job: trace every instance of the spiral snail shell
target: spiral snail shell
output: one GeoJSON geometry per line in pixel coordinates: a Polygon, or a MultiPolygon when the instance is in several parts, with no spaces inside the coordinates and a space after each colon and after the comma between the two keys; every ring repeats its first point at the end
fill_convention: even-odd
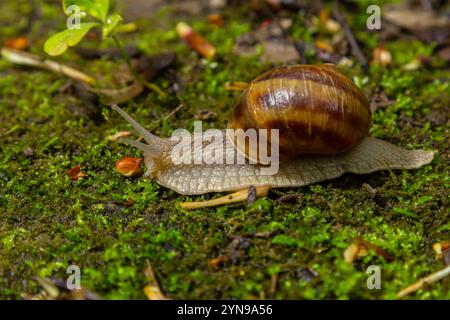
{"type": "MultiPolygon", "coordinates": [[[[229,122],[229,128],[246,130],[250,128],[261,129],[268,129],[275,128],[279,130],[279,144],[280,154],[284,158],[291,158],[300,154],[336,154],[346,151],[357,144],[367,135],[371,122],[371,114],[368,100],[354,84],[351,80],[338,71],[333,65],[298,65],[281,67],[268,71],[251,82],[249,87],[244,91],[234,109],[229,122]]],[[[248,156],[248,151],[243,150],[248,156]]]]}
{"type": "MultiPolygon", "coordinates": [[[[230,117],[229,127],[242,129],[253,128],[278,128],[280,133],[279,142],[281,160],[277,173],[270,175],[262,174],[262,165],[257,163],[221,164],[197,164],[181,162],[175,164],[170,156],[175,146],[172,140],[155,137],[116,105],[111,107],[117,111],[144,137],[147,144],[127,139],[121,140],[144,151],[144,161],[147,169],[146,174],[160,184],[181,194],[192,195],[214,192],[243,190],[251,186],[276,188],[283,187],[297,187],[339,177],[346,172],[364,174],[387,169],[411,169],[420,167],[431,162],[434,156],[433,151],[415,150],[408,150],[378,139],[367,137],[371,122],[371,115],[367,99],[351,81],[333,66],[327,65],[297,65],[276,68],[256,78],[242,94],[230,117]]],[[[223,145],[224,157],[235,153],[237,146],[229,141],[196,141],[196,137],[192,134],[192,144],[209,145],[218,144],[223,145]]],[[[200,157],[198,148],[193,148],[189,157],[200,157]]]]}

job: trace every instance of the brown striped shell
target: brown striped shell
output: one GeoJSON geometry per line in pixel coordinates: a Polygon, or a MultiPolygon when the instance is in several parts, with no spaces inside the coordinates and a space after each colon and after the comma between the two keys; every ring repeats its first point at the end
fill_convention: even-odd
{"type": "Polygon", "coordinates": [[[285,66],[274,69],[263,74],[251,82],[249,87],[242,94],[230,118],[229,127],[233,129],[279,129],[279,151],[282,158],[290,158],[299,154],[337,154],[348,150],[358,144],[367,134],[371,124],[371,113],[368,100],[349,78],[341,73],[332,65],[303,65],[285,66]]]}

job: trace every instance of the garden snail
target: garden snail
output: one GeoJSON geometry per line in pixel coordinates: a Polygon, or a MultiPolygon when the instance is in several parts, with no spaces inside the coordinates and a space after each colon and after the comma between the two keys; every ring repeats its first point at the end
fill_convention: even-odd
{"type": "MultiPolygon", "coordinates": [[[[230,117],[229,128],[245,130],[249,128],[262,129],[279,129],[278,145],[280,154],[280,161],[278,171],[272,175],[262,174],[264,166],[254,159],[257,163],[215,163],[207,160],[208,154],[200,153],[203,147],[223,147],[223,158],[239,151],[250,160],[249,149],[243,149],[230,137],[223,140],[213,139],[197,141],[199,137],[191,136],[193,149],[183,156],[192,159],[203,158],[203,163],[191,163],[187,161],[174,162],[170,156],[175,146],[174,141],[168,138],[164,139],[152,135],[116,105],[112,108],[120,113],[144,138],[147,144],[127,139],[122,140],[143,151],[147,174],[159,184],[184,195],[195,195],[214,192],[246,190],[253,186],[263,195],[270,188],[297,187],[339,177],[345,172],[365,174],[380,170],[393,169],[409,169],[418,168],[431,162],[434,156],[433,151],[415,150],[407,150],[384,141],[366,136],[371,124],[371,114],[368,101],[358,88],[332,65],[295,65],[276,68],[263,74],[251,82],[248,88],[243,92],[230,117]]],[[[246,191],[230,196],[224,197],[222,202],[233,202],[246,196],[246,191]]],[[[202,205],[193,205],[192,207],[215,205],[214,201],[207,202],[202,205]]]]}

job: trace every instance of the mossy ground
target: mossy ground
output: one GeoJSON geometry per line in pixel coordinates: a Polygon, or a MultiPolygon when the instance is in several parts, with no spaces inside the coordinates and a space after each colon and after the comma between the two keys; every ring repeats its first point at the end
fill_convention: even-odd
{"type": "MultiPolygon", "coordinates": [[[[181,210],[176,206],[180,201],[211,198],[217,196],[182,197],[146,179],[127,179],[114,170],[114,162],[124,156],[140,156],[139,152],[129,147],[106,140],[107,136],[130,127],[105,105],[98,106],[105,121],[97,124],[83,114],[83,101],[60,90],[68,80],[47,72],[20,68],[0,59],[0,297],[8,299],[20,298],[21,293],[35,293],[40,289],[32,279],[33,275],[64,279],[66,268],[72,263],[81,267],[82,285],[107,298],[144,299],[146,259],[150,260],[162,289],[168,297],[175,299],[234,298],[394,298],[397,291],[421,277],[444,267],[444,262],[435,259],[432,243],[449,239],[449,170],[448,109],[450,100],[449,69],[444,66],[407,72],[400,68],[419,55],[430,56],[434,45],[397,40],[384,43],[393,55],[393,63],[389,68],[371,67],[367,77],[358,67],[345,70],[368,93],[379,86],[396,104],[375,111],[372,135],[405,147],[436,149],[436,158],[431,164],[414,171],[385,171],[363,176],[348,174],[338,179],[296,189],[278,190],[250,205],[242,204],[191,211],[181,210]],[[343,261],[343,252],[359,236],[381,247],[395,257],[391,263],[372,253],[351,265],[343,261]],[[382,290],[367,290],[366,267],[376,264],[382,269],[382,290]],[[70,180],[67,170],[79,164],[88,176],[75,182],[70,180]],[[231,259],[221,267],[210,267],[208,261],[221,255],[231,259]],[[280,195],[298,194],[296,201],[278,202],[280,195]],[[377,190],[374,197],[363,187],[364,182],[377,190]],[[306,268],[314,269],[319,275],[311,280],[306,268]],[[23,153],[29,147],[35,154],[30,157],[23,153]]],[[[225,82],[252,79],[271,66],[260,64],[258,56],[245,58],[234,55],[232,49],[237,36],[257,26],[237,10],[227,14],[225,27],[211,28],[203,17],[188,21],[217,47],[217,58],[211,62],[201,59],[178,39],[174,29],[175,19],[164,19],[169,10],[164,10],[152,21],[139,21],[141,27],[138,32],[123,38],[127,44],[135,44],[150,54],[169,49],[177,54],[177,60],[173,68],[188,81],[177,97],[161,99],[151,92],[121,106],[143,124],[152,124],[156,135],[168,136],[177,127],[191,128],[194,115],[201,109],[213,110],[219,116],[207,124],[212,127],[224,127],[237,93],[224,90],[225,82]],[[154,123],[179,104],[179,98],[187,106],[169,120],[154,123]]],[[[43,55],[42,46],[47,33],[64,25],[59,6],[39,1],[44,19],[35,24],[31,32],[31,51],[43,55]]],[[[30,11],[26,1],[2,2],[0,13],[11,25],[2,28],[5,37],[17,37],[26,24],[23,17],[30,11]]],[[[120,61],[82,61],[72,50],[58,60],[110,81],[120,61]]],[[[450,280],[446,279],[410,296],[421,299],[450,299],[450,280]]],[[[312,37],[299,20],[294,20],[292,35],[306,39],[312,37]]],[[[377,43],[377,33],[360,36],[368,55],[377,43]]],[[[360,18],[351,21],[355,30],[366,24],[363,11],[360,18]]],[[[170,80],[162,76],[155,82],[169,92],[170,80]]]]}

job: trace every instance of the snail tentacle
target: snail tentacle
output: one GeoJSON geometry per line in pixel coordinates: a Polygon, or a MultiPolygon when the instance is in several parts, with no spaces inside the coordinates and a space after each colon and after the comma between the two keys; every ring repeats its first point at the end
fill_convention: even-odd
{"type": "Polygon", "coordinates": [[[119,138],[118,141],[123,143],[128,144],[144,152],[149,155],[152,155],[152,159],[153,158],[160,156],[162,151],[160,146],[155,144],[149,144],[141,143],[141,142],[125,138],[119,138]]]}
{"type": "Polygon", "coordinates": [[[152,134],[148,131],[135,120],[127,113],[116,105],[111,106],[111,108],[116,111],[131,124],[138,133],[143,136],[147,144],[129,139],[125,138],[118,138],[119,142],[122,142],[128,144],[141,150],[144,152],[146,158],[151,159],[159,159],[163,156],[163,151],[166,145],[165,139],[162,139],[152,134]]]}
{"type": "Polygon", "coordinates": [[[142,135],[146,142],[150,145],[159,145],[162,143],[162,139],[152,134],[143,127],[135,120],[117,105],[116,104],[111,106],[112,109],[116,111],[131,124],[136,131],[141,135],[142,135]]]}

